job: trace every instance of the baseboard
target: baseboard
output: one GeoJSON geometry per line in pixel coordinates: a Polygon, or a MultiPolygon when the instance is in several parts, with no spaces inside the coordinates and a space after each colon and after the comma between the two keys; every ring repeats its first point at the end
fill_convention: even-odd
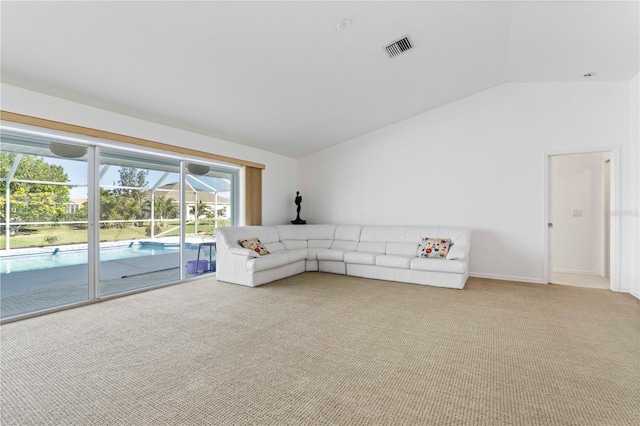
{"type": "Polygon", "coordinates": [[[469,275],[470,277],[491,279],[507,281],[525,282],[528,283],[543,284],[544,282],[540,279],[529,278],[513,276],[495,275],[491,274],[477,273],[470,273],[469,275]]]}
{"type": "MultiPolygon", "coordinates": [[[[543,280],[521,277],[509,276],[488,274],[480,273],[470,273],[469,277],[492,279],[496,280],[520,282],[540,284],[544,284],[543,280]]],[[[624,288],[617,291],[621,293],[626,293],[630,294],[640,300],[640,292],[636,291],[632,291],[628,288],[624,288]]]]}
{"type": "Polygon", "coordinates": [[[601,276],[603,275],[599,272],[590,271],[586,271],[567,269],[556,268],[552,270],[554,271],[552,272],[563,273],[576,274],[594,276],[601,276]]]}

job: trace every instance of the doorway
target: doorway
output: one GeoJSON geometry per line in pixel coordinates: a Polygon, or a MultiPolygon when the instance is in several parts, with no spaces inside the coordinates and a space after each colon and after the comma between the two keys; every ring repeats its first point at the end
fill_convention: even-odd
{"type": "Polygon", "coordinates": [[[612,151],[590,152],[558,154],[548,156],[547,226],[548,230],[548,283],[605,289],[613,289],[610,274],[611,256],[611,228],[609,212],[612,204],[611,195],[611,165],[612,151]]]}

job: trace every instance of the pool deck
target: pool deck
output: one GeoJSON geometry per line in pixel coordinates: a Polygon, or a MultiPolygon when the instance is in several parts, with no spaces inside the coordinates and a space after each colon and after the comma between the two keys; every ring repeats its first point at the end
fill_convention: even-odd
{"type": "MultiPolygon", "coordinates": [[[[0,275],[0,317],[6,317],[56,307],[88,300],[88,291],[89,273],[87,264],[82,264],[20,272],[14,272],[0,275]]],[[[168,253],[104,261],[100,263],[100,295],[104,296],[180,280],[179,252],[168,253]]],[[[185,274],[187,260],[195,260],[197,250],[185,250],[185,274]]],[[[203,242],[200,237],[197,241],[191,241],[195,244],[203,242]]],[[[186,277],[193,277],[191,273],[186,277]]]]}
{"type": "MultiPolygon", "coordinates": [[[[0,251],[0,258],[25,255],[62,253],[72,251],[88,250],[88,243],[78,243],[76,244],[53,245],[49,246],[21,248],[13,248],[9,251],[2,249],[0,251]]],[[[125,240],[109,242],[100,242],[100,248],[126,247],[137,244],[144,246],[151,246],[155,245],[164,246],[179,246],[179,237],[159,237],[161,238],[133,240],[125,240]]],[[[188,236],[184,240],[188,249],[203,243],[215,242],[215,238],[207,234],[206,235],[188,236]]]]}

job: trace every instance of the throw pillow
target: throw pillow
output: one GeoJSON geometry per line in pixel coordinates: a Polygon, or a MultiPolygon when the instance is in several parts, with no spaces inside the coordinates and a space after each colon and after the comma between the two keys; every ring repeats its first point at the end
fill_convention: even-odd
{"type": "Polygon", "coordinates": [[[434,258],[438,258],[445,259],[449,250],[451,243],[451,239],[439,238],[432,238],[424,237],[420,245],[418,255],[421,257],[434,258]]]}
{"type": "Polygon", "coordinates": [[[248,249],[253,250],[261,256],[270,254],[270,253],[257,237],[245,240],[240,240],[239,242],[242,247],[248,249]]]}

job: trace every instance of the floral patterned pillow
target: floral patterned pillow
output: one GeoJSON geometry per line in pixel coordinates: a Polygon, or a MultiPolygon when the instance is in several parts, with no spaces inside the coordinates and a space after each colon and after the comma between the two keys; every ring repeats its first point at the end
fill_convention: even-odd
{"type": "Polygon", "coordinates": [[[257,237],[245,240],[240,240],[239,243],[243,248],[249,249],[254,251],[261,256],[270,254],[270,253],[257,237]]]}
{"type": "Polygon", "coordinates": [[[438,258],[445,259],[449,250],[451,243],[451,239],[446,239],[432,238],[424,237],[420,245],[418,255],[420,257],[434,258],[438,258]]]}

